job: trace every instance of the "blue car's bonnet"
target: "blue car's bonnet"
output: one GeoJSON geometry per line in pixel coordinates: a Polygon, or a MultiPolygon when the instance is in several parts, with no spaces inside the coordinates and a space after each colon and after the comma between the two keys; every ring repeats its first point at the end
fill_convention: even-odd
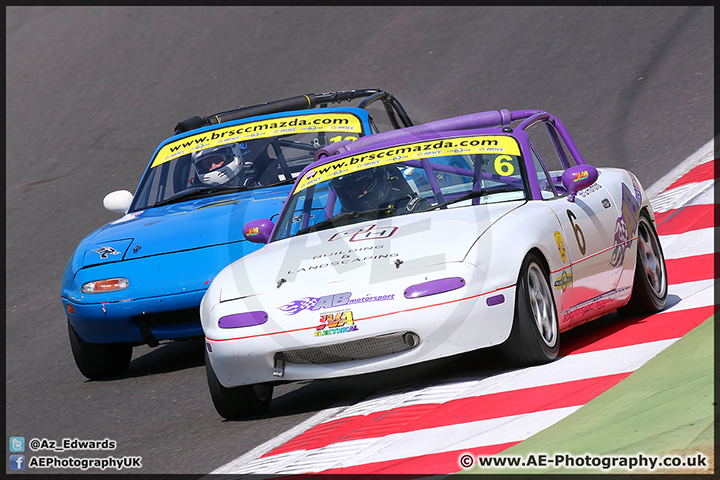
{"type": "Polygon", "coordinates": [[[291,187],[290,185],[268,189],[258,189],[232,194],[210,197],[151,209],[126,216],[99,229],[92,235],[83,259],[83,267],[174,252],[182,251],[242,241],[246,242],[242,234],[242,226],[250,219],[267,218],[279,212],[291,187]]]}

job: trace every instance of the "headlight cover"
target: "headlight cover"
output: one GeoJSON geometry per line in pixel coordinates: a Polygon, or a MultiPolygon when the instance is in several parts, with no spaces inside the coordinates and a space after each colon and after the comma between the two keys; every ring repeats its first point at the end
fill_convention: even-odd
{"type": "Polygon", "coordinates": [[[106,293],[123,290],[128,287],[129,281],[125,278],[119,277],[121,278],[114,278],[99,280],[88,282],[82,285],[81,290],[84,293],[89,294],[106,293]]]}

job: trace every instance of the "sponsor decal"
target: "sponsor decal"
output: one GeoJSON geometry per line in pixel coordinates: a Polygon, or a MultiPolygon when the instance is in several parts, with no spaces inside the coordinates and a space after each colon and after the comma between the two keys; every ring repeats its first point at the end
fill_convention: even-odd
{"type": "Polygon", "coordinates": [[[621,216],[617,219],[614,237],[615,248],[612,255],[609,265],[614,268],[620,267],[624,262],[626,251],[630,248],[631,242],[636,230],[639,218],[639,213],[640,205],[627,186],[623,182],[622,187],[622,201],[621,216]]]}
{"type": "Polygon", "coordinates": [[[140,212],[135,212],[131,214],[127,214],[120,218],[110,223],[112,224],[116,224],[125,222],[131,220],[135,219],[138,216],[145,212],[143,211],[138,211],[140,212]]]}
{"type": "Polygon", "coordinates": [[[560,289],[564,292],[566,290],[567,286],[572,284],[572,273],[568,274],[567,271],[563,271],[561,276],[555,280],[554,284],[555,288],[560,289]]]}
{"type": "Polygon", "coordinates": [[[624,183],[622,186],[622,217],[625,221],[630,236],[633,236],[636,230],[639,218],[640,205],[636,199],[624,183]]]}
{"type": "Polygon", "coordinates": [[[586,188],[579,191],[576,195],[582,198],[586,197],[602,188],[599,184],[595,183],[590,186],[586,188]]]}
{"type": "Polygon", "coordinates": [[[245,235],[248,236],[255,236],[259,234],[259,227],[257,226],[253,227],[251,227],[247,230],[245,235]]]}
{"type": "Polygon", "coordinates": [[[359,118],[353,114],[340,112],[332,114],[310,114],[279,117],[220,128],[195,134],[166,144],[160,148],[152,163],[151,168],[155,167],[180,156],[204,149],[213,146],[227,145],[261,137],[268,137],[313,131],[339,131],[342,126],[342,131],[362,133],[362,124],[359,118]]]}
{"type": "Polygon", "coordinates": [[[606,198],[602,200],[602,204],[605,209],[610,208],[611,205],[609,200],[606,198]]]}
{"type": "Polygon", "coordinates": [[[564,264],[565,262],[566,264],[566,251],[564,241],[560,232],[556,231],[555,230],[554,235],[559,253],[564,264]]]}
{"type": "Polygon", "coordinates": [[[370,226],[357,229],[353,229],[334,234],[328,241],[333,241],[348,238],[348,242],[356,242],[366,240],[372,240],[390,237],[397,231],[398,227],[384,227],[376,229],[376,225],[372,225],[370,226]]]}
{"type": "Polygon", "coordinates": [[[509,155],[520,156],[520,150],[516,140],[508,136],[497,136],[483,135],[452,138],[413,143],[376,150],[356,155],[351,155],[338,160],[322,164],[308,171],[298,182],[294,194],[320,182],[325,181],[337,176],[370,168],[374,166],[393,164],[409,158],[425,158],[455,155],[456,150],[468,147],[475,153],[503,152],[509,155]]]}
{"type": "Polygon", "coordinates": [[[575,173],[574,177],[573,182],[577,182],[585,179],[589,177],[589,172],[587,171],[583,171],[575,173]]]}
{"type": "Polygon", "coordinates": [[[395,294],[377,295],[372,295],[368,294],[363,297],[352,298],[352,292],[346,292],[337,294],[318,297],[305,297],[291,302],[278,308],[287,315],[295,315],[304,310],[317,311],[322,309],[333,308],[347,305],[364,303],[382,301],[394,300],[395,294]]]}
{"type": "Polygon", "coordinates": [[[340,312],[322,315],[320,319],[320,325],[317,326],[313,336],[317,337],[357,331],[358,327],[354,322],[352,311],[348,310],[340,312]]]}
{"type": "Polygon", "coordinates": [[[100,248],[91,250],[97,253],[100,255],[100,258],[104,259],[108,258],[108,255],[117,255],[121,253],[112,247],[105,246],[100,248]]]}

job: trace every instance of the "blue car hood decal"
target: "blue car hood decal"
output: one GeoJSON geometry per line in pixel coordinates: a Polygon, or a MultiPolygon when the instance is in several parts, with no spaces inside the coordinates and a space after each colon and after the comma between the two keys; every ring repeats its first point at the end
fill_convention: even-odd
{"type": "Polygon", "coordinates": [[[242,227],[247,221],[260,218],[270,218],[280,212],[291,186],[269,188],[210,197],[164,206],[130,214],[100,228],[92,235],[83,260],[83,267],[95,265],[237,242],[247,242],[242,235],[242,227]]]}

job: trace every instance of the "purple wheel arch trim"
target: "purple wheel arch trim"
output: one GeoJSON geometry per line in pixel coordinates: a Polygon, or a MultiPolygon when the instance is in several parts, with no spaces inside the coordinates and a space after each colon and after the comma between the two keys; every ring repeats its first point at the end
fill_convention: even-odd
{"type": "Polygon", "coordinates": [[[438,294],[454,290],[465,286],[465,280],[460,277],[451,277],[417,284],[407,288],[404,293],[405,298],[411,299],[438,294]]]}

